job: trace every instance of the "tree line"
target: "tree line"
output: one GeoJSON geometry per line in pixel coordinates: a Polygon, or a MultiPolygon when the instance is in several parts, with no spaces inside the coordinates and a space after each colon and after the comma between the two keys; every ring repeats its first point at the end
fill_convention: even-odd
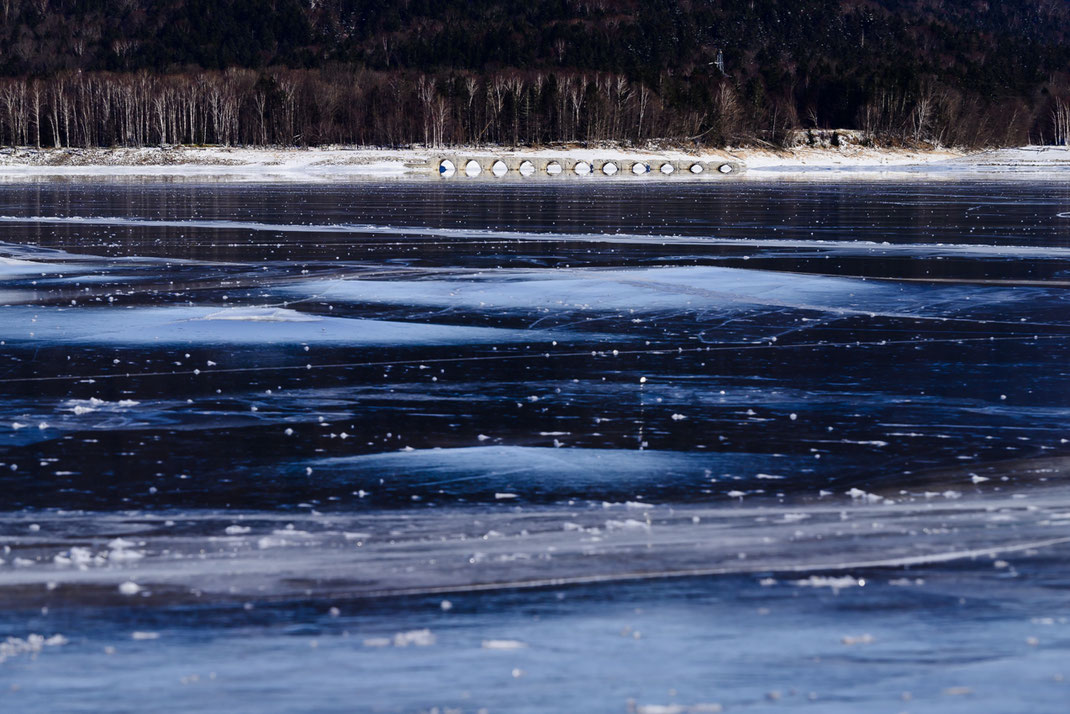
{"type": "MultiPolygon", "coordinates": [[[[491,144],[525,145],[565,142],[611,141],[636,144],[659,140],[704,146],[751,143],[782,145],[799,139],[801,129],[823,128],[816,115],[788,97],[769,98],[724,76],[679,77],[664,73],[652,86],[621,74],[570,71],[554,72],[505,70],[489,74],[380,71],[340,66],[320,69],[228,70],[174,74],[87,72],[68,72],[40,78],[0,78],[0,144],[45,147],[93,147],[192,144],[249,145],[297,145],[352,144],[373,146],[491,144]]],[[[988,99],[930,81],[913,92],[880,88],[859,106],[854,125],[870,141],[881,144],[930,144],[966,146],[1010,145],[1031,142],[1068,143],[1070,102],[1054,92],[1031,105],[1019,98],[988,99]]]]}

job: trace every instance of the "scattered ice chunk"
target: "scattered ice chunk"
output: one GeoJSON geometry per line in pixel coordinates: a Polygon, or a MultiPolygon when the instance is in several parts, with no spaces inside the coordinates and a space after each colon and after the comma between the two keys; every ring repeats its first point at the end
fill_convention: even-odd
{"type": "Polygon", "coordinates": [[[114,549],[108,554],[108,561],[117,562],[132,561],[139,560],[145,557],[145,553],[141,551],[128,549],[114,549]]]}
{"type": "Polygon", "coordinates": [[[262,550],[293,545],[292,541],[286,539],[286,538],[273,535],[261,537],[257,542],[258,548],[262,550]]]}
{"type": "Polygon", "coordinates": [[[845,493],[854,500],[861,500],[870,503],[879,503],[885,501],[885,498],[876,494],[869,493],[857,488],[852,488],[845,493]]]}
{"type": "Polygon", "coordinates": [[[73,546],[67,551],[54,556],[53,561],[56,565],[65,566],[73,565],[81,569],[85,569],[92,565],[102,565],[106,562],[104,557],[94,554],[89,548],[77,546],[73,546]]]}
{"type": "Polygon", "coordinates": [[[604,525],[608,531],[635,530],[644,530],[648,532],[651,530],[651,524],[633,519],[626,519],[624,520],[607,520],[604,525]]]}
{"type": "Polygon", "coordinates": [[[224,531],[225,535],[242,535],[247,534],[251,532],[251,527],[245,526],[235,525],[231,525],[226,527],[224,531]]]}
{"type": "Polygon", "coordinates": [[[395,647],[420,646],[430,646],[435,644],[436,639],[434,635],[430,630],[425,628],[425,629],[407,631],[394,634],[393,643],[395,647]]]}
{"type": "Polygon", "coordinates": [[[367,638],[363,640],[363,645],[366,647],[388,647],[392,644],[392,640],[390,638],[382,637],[377,637],[373,638],[367,638]]]}
{"type": "Polygon", "coordinates": [[[142,631],[134,631],[131,636],[133,640],[154,640],[160,638],[160,633],[156,632],[142,631]]]}
{"type": "Polygon", "coordinates": [[[957,686],[944,689],[943,694],[951,696],[963,696],[972,694],[973,690],[968,687],[957,686]]]}
{"type": "Polygon", "coordinates": [[[62,635],[57,634],[47,638],[38,634],[30,634],[26,638],[8,637],[0,643],[0,664],[11,658],[24,654],[35,656],[46,647],[60,646],[68,644],[69,640],[62,635]]]}
{"type": "Polygon", "coordinates": [[[853,645],[870,644],[876,640],[870,633],[866,633],[859,636],[844,636],[841,640],[842,643],[849,646],[853,645]]]}
{"type": "Polygon", "coordinates": [[[139,585],[132,581],[126,581],[119,585],[118,589],[121,594],[128,596],[132,596],[137,594],[143,590],[139,585]]]}
{"type": "Polygon", "coordinates": [[[889,581],[888,584],[895,587],[902,587],[919,586],[924,585],[924,579],[920,578],[916,578],[912,579],[908,578],[898,578],[889,581]]]}

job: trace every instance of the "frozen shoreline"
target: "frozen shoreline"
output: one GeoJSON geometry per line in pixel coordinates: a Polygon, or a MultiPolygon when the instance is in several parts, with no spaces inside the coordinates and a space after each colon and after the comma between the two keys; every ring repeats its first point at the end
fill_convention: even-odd
{"type": "MultiPolygon", "coordinates": [[[[594,161],[598,160],[738,162],[747,168],[743,178],[753,180],[847,180],[1007,179],[1058,180],[1070,179],[1070,148],[1035,146],[987,151],[875,149],[849,145],[837,148],[800,148],[778,151],[750,148],[715,150],[691,154],[680,150],[638,150],[618,148],[552,148],[523,150],[489,147],[387,149],[354,147],[290,148],[171,147],[94,149],[53,149],[11,148],[0,150],[0,180],[157,178],[245,182],[335,182],[395,178],[439,178],[437,169],[439,158],[461,156],[511,158],[552,158],[594,161]]],[[[621,172],[613,180],[694,180],[691,176],[664,177],[653,173],[637,177],[621,172]]],[[[533,180],[554,178],[538,175],[525,179],[514,172],[501,179],[486,173],[474,180],[533,180]]],[[[609,180],[608,176],[574,177],[566,174],[555,179],[609,180]]],[[[725,180],[721,177],[703,177],[699,180],[725,180]]]]}

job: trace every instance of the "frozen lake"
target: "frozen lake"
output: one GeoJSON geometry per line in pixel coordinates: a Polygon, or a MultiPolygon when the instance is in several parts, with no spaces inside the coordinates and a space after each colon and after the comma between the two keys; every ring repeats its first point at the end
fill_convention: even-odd
{"type": "Polygon", "coordinates": [[[330,185],[241,185],[150,182],[0,184],[0,701],[8,711],[710,712],[715,711],[1060,711],[1070,699],[1070,291],[1070,187],[1066,182],[470,184],[394,181],[330,185]]]}

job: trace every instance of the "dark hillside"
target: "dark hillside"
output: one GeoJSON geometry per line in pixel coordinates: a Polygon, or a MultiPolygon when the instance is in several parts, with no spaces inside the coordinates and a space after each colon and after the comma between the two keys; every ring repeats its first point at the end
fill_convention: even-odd
{"type": "Polygon", "coordinates": [[[1019,0],[1010,2],[911,0],[467,0],[0,0],[0,75],[15,79],[0,86],[0,142],[107,143],[195,141],[288,142],[532,141],[608,139],[639,141],[656,137],[717,143],[750,139],[781,141],[792,128],[862,128],[877,140],[985,145],[1061,139],[1054,119],[1070,89],[1070,4],[1061,0],[1019,0]],[[199,116],[136,121],[129,111],[100,100],[75,132],[59,113],[86,115],[80,104],[97,91],[109,93],[116,102],[170,104],[167,92],[179,92],[199,116]]]}

